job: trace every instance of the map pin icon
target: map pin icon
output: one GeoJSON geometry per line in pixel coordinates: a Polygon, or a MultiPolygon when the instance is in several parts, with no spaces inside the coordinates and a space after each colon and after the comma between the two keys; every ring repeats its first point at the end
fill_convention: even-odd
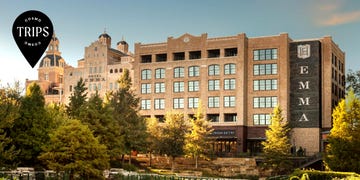
{"type": "Polygon", "coordinates": [[[23,13],[18,16],[13,23],[12,32],[15,41],[20,50],[32,68],[35,66],[46,49],[50,42],[53,34],[53,25],[50,19],[43,13],[39,11],[34,10],[30,10],[23,13]]]}

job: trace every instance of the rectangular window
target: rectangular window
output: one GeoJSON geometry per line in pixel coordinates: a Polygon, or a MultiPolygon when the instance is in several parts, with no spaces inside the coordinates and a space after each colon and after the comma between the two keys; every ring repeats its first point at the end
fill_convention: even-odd
{"type": "Polygon", "coordinates": [[[151,63],[152,61],[152,55],[142,55],[141,58],[141,63],[151,63]]]}
{"type": "Polygon", "coordinates": [[[141,79],[143,80],[147,80],[151,79],[151,70],[149,69],[145,69],[141,71],[141,79]]]}
{"type": "Polygon", "coordinates": [[[253,53],[253,58],[255,61],[260,60],[276,60],[278,57],[277,53],[277,49],[262,49],[258,50],[254,50],[253,53]]]}
{"type": "Polygon", "coordinates": [[[254,91],[262,91],[267,90],[265,91],[273,90],[277,90],[277,79],[267,79],[265,80],[254,80],[253,83],[253,87],[254,91]]]}
{"type": "Polygon", "coordinates": [[[224,79],[224,90],[234,90],[235,88],[235,79],[224,79]]]}
{"type": "Polygon", "coordinates": [[[155,107],[154,107],[156,110],[165,109],[165,99],[155,99],[155,107]]]}
{"type": "Polygon", "coordinates": [[[226,75],[235,74],[236,72],[236,65],[234,64],[225,64],[224,67],[224,74],[226,75]]]}
{"type": "Polygon", "coordinates": [[[188,108],[198,108],[198,106],[199,98],[195,97],[191,97],[189,98],[188,99],[188,108]]]}
{"type": "Polygon", "coordinates": [[[207,119],[211,122],[219,122],[219,114],[207,114],[207,119]]]}
{"type": "Polygon", "coordinates": [[[220,90],[220,80],[209,80],[208,83],[208,89],[209,91],[213,91],[220,90]]]}
{"type": "Polygon", "coordinates": [[[174,82],[173,85],[173,92],[184,92],[184,82],[174,82]]]}
{"type": "Polygon", "coordinates": [[[166,62],[167,60],[167,54],[165,53],[163,54],[156,54],[156,62],[166,62]]]}
{"type": "Polygon", "coordinates": [[[237,114],[233,113],[229,114],[224,114],[224,122],[236,122],[237,120],[237,114]]]}
{"type": "Polygon", "coordinates": [[[208,107],[210,108],[214,108],[219,107],[219,102],[220,104],[219,99],[219,97],[217,96],[215,97],[208,97],[208,107]]]}
{"type": "Polygon", "coordinates": [[[195,59],[201,59],[201,51],[190,51],[189,54],[189,59],[192,59],[190,60],[195,59]]]}
{"type": "Polygon", "coordinates": [[[179,78],[184,77],[184,67],[178,67],[174,68],[174,78],[179,78]]]}
{"type": "Polygon", "coordinates": [[[199,66],[190,66],[188,69],[188,73],[189,77],[195,77],[199,76],[199,66]]]}
{"type": "Polygon", "coordinates": [[[220,66],[217,64],[212,64],[214,65],[209,65],[208,70],[208,74],[209,76],[213,76],[220,75],[220,66]]]}
{"type": "Polygon", "coordinates": [[[184,99],[182,98],[174,98],[173,101],[173,108],[176,109],[183,109],[184,107],[184,99]]]}
{"type": "Polygon", "coordinates": [[[273,107],[277,106],[277,97],[275,96],[273,97],[254,97],[253,100],[253,107],[256,108],[275,108],[273,107]]]}
{"type": "Polygon", "coordinates": [[[253,117],[253,121],[254,125],[270,125],[271,123],[271,118],[270,114],[254,114],[253,117]]]}
{"type": "Polygon", "coordinates": [[[159,83],[155,83],[155,93],[165,93],[165,83],[163,82],[157,82],[159,83]]]}
{"type": "Polygon", "coordinates": [[[224,96],[224,107],[235,107],[235,96],[224,96]]]}
{"type": "Polygon", "coordinates": [[[113,83],[109,83],[109,87],[111,91],[113,88],[113,83]]]}
{"type": "Polygon", "coordinates": [[[225,51],[225,57],[236,56],[237,56],[238,50],[237,48],[226,48],[225,51]]]}
{"type": "Polygon", "coordinates": [[[165,77],[165,69],[163,68],[159,68],[155,70],[155,78],[158,79],[164,79],[165,77]]]}
{"type": "Polygon", "coordinates": [[[188,91],[191,92],[195,92],[199,91],[199,81],[189,81],[188,84],[188,91]]]}
{"type": "Polygon", "coordinates": [[[273,75],[277,74],[277,64],[257,64],[252,67],[254,68],[253,71],[254,75],[273,75]]]}
{"type": "Polygon", "coordinates": [[[176,52],[178,53],[173,53],[174,61],[183,60],[185,60],[185,52],[176,52]]]}
{"type": "Polygon", "coordinates": [[[208,54],[208,58],[215,58],[220,57],[220,49],[214,49],[212,50],[208,50],[207,52],[208,54]]]}
{"type": "Polygon", "coordinates": [[[141,109],[144,110],[149,110],[151,107],[151,100],[147,99],[143,99],[145,100],[141,100],[141,109]]]}
{"type": "Polygon", "coordinates": [[[144,94],[150,94],[151,92],[151,84],[147,83],[145,84],[141,84],[141,93],[144,94]]]}

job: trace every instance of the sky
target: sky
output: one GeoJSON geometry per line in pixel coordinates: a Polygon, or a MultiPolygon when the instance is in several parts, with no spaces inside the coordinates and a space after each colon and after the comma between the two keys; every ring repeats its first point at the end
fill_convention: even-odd
{"type": "Polygon", "coordinates": [[[56,35],[60,42],[60,50],[65,61],[72,66],[77,66],[77,60],[84,57],[84,48],[94,42],[105,29],[112,39],[112,46],[115,47],[117,42],[123,39],[128,42],[130,51],[134,52],[134,43],[139,42],[145,44],[149,43],[166,42],[168,36],[178,37],[185,33],[189,33],[198,36],[206,32],[211,37],[233,36],[243,32],[249,37],[277,35],[286,31],[293,40],[302,39],[320,38],[326,36],[332,36],[333,40],[346,54],[346,69],[360,70],[360,13],[360,0],[354,0],[226,0],[106,0],[102,1],[96,0],[61,0],[57,1],[39,0],[30,1],[10,0],[0,0],[0,85],[5,86],[19,80],[24,87],[25,79],[37,79],[37,70],[39,63],[32,69],[19,50],[12,36],[12,25],[18,15],[29,10],[37,10],[46,14],[52,21],[56,35]]]}

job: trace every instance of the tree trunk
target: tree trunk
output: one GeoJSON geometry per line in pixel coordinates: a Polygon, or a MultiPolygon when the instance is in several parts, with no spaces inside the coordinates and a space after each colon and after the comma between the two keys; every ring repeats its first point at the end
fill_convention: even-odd
{"type": "Polygon", "coordinates": [[[195,156],[195,169],[199,168],[198,167],[198,156],[195,156]]]}
{"type": "Polygon", "coordinates": [[[149,155],[149,159],[150,157],[149,162],[149,167],[153,166],[152,165],[152,160],[151,156],[152,154],[150,150],[149,155]]]}
{"type": "Polygon", "coordinates": [[[172,163],[171,161],[172,165],[171,168],[171,172],[174,172],[175,168],[175,157],[172,157],[172,163]]]}
{"type": "Polygon", "coordinates": [[[129,164],[131,164],[131,155],[132,153],[130,149],[129,158],[129,164]]]}
{"type": "Polygon", "coordinates": [[[122,159],[122,165],[124,165],[124,160],[125,162],[124,155],[123,153],[121,157],[122,159]]]}

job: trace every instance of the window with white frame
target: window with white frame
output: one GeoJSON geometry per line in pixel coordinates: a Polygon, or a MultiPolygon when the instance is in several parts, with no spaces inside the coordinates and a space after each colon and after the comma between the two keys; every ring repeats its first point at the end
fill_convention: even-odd
{"type": "Polygon", "coordinates": [[[209,65],[208,68],[208,74],[209,76],[213,76],[220,75],[220,65],[216,64],[212,64],[214,65],[209,65]]]}
{"type": "Polygon", "coordinates": [[[191,92],[195,92],[199,91],[199,81],[188,81],[188,91],[191,92]]]}
{"type": "Polygon", "coordinates": [[[184,77],[184,67],[178,67],[174,68],[174,78],[180,78],[184,77]]]}
{"type": "Polygon", "coordinates": [[[173,85],[173,91],[176,92],[184,92],[184,82],[180,81],[178,82],[174,82],[173,85]]]}
{"type": "Polygon", "coordinates": [[[151,70],[149,69],[145,69],[141,71],[141,79],[143,80],[147,80],[151,79],[151,70]]]}
{"type": "Polygon", "coordinates": [[[254,50],[253,53],[253,58],[255,61],[260,60],[276,60],[278,57],[277,53],[277,49],[273,48],[275,49],[264,49],[254,50]]]}
{"type": "Polygon", "coordinates": [[[188,108],[198,108],[198,106],[199,98],[197,97],[191,97],[189,98],[188,99],[188,108]]]}
{"type": "Polygon", "coordinates": [[[235,96],[224,96],[224,107],[235,107],[235,96]]]}
{"type": "Polygon", "coordinates": [[[159,82],[155,83],[155,93],[165,93],[165,83],[163,82],[159,82]]]}
{"type": "Polygon", "coordinates": [[[149,83],[145,83],[141,84],[141,93],[144,94],[150,94],[151,92],[151,84],[149,83]]]}
{"type": "Polygon", "coordinates": [[[273,108],[277,106],[278,102],[278,101],[276,96],[271,96],[267,97],[254,97],[253,100],[253,107],[256,108],[273,108]]]}
{"type": "Polygon", "coordinates": [[[165,77],[165,69],[163,68],[159,68],[155,70],[155,78],[158,79],[164,79],[165,77]]]}
{"type": "Polygon", "coordinates": [[[219,99],[221,99],[217,96],[211,96],[213,97],[208,97],[208,107],[210,108],[214,108],[219,107],[220,101],[219,99]]]}
{"type": "Polygon", "coordinates": [[[262,80],[254,80],[253,83],[254,83],[253,86],[254,91],[262,91],[277,90],[277,79],[264,79],[262,80]]]}
{"type": "Polygon", "coordinates": [[[143,99],[142,101],[141,99],[141,109],[144,110],[150,110],[151,106],[151,100],[147,99],[143,99]]]}
{"type": "Polygon", "coordinates": [[[232,63],[230,64],[225,64],[224,67],[224,74],[226,75],[235,74],[236,72],[236,65],[232,63]]]}
{"type": "Polygon", "coordinates": [[[254,67],[253,72],[253,73],[255,76],[258,75],[272,75],[277,74],[278,69],[277,68],[277,64],[256,64],[252,67],[254,67]]]}
{"type": "Polygon", "coordinates": [[[235,88],[235,79],[224,79],[224,90],[234,90],[235,88]]]}
{"type": "Polygon", "coordinates": [[[213,91],[220,90],[220,80],[216,79],[214,80],[208,80],[208,89],[209,91],[213,91]]]}
{"type": "Polygon", "coordinates": [[[156,110],[165,109],[165,99],[155,99],[155,103],[154,101],[155,107],[154,107],[156,110]]]}
{"type": "Polygon", "coordinates": [[[173,101],[173,108],[176,109],[183,109],[184,107],[184,98],[174,98],[173,101]]]}
{"type": "Polygon", "coordinates": [[[190,66],[188,69],[188,73],[189,77],[195,77],[199,76],[199,66],[190,66]]]}
{"type": "Polygon", "coordinates": [[[253,117],[253,121],[254,125],[270,125],[271,123],[271,118],[270,114],[254,114],[253,117]]]}

